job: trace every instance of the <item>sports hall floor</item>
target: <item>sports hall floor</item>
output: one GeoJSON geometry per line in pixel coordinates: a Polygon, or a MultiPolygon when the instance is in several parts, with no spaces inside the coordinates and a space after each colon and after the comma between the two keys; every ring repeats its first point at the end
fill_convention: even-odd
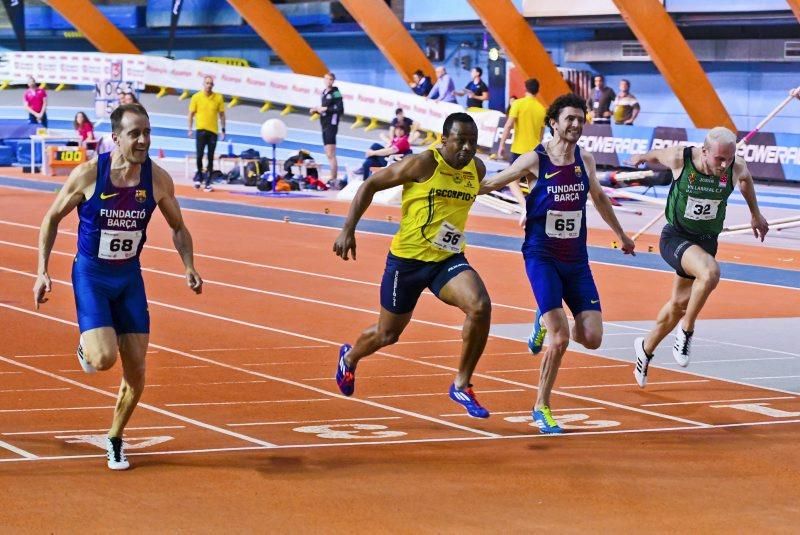
{"type": "MultiPolygon", "coordinates": [[[[337,348],[376,319],[379,280],[399,208],[374,205],[367,213],[358,236],[358,261],[342,262],[330,251],[348,204],[330,199],[256,197],[220,190],[209,196],[180,183],[176,190],[195,241],[196,265],[206,283],[201,297],[187,290],[164,218],[154,216],[142,261],[153,322],[146,391],[125,435],[133,469],[120,474],[107,470],[100,445],[111,417],[121,369],[89,376],[81,373],[73,355],[78,336],[69,277],[77,222],[74,214],[62,223],[50,263],[55,290],[37,313],[32,300],[38,227],[59,180],[2,171],[0,183],[0,532],[141,531],[444,532],[730,531],[795,532],[800,516],[797,494],[800,483],[800,233],[771,233],[766,246],[745,238],[721,240],[722,281],[701,315],[693,361],[686,371],[673,364],[666,340],[657,354],[645,391],[632,381],[632,338],[647,329],[670,290],[672,275],[658,255],[644,252],[658,237],[647,233],[636,243],[642,252],[632,259],[609,247],[611,234],[592,223],[590,253],[603,304],[607,335],[599,351],[569,348],[553,396],[554,411],[569,433],[560,437],[541,436],[529,420],[541,362],[528,354],[524,342],[535,307],[517,248],[520,235],[513,218],[479,211],[470,219],[468,256],[486,283],[493,300],[493,332],[474,379],[478,399],[493,412],[488,420],[473,420],[446,396],[459,357],[461,313],[425,294],[401,342],[360,363],[355,397],[341,397],[333,380],[337,348]]],[[[791,213],[797,190],[759,188],[769,218],[791,213]]],[[[633,233],[653,212],[625,217],[624,224],[633,233]]],[[[743,206],[732,205],[731,223],[747,222],[743,206]]]]}

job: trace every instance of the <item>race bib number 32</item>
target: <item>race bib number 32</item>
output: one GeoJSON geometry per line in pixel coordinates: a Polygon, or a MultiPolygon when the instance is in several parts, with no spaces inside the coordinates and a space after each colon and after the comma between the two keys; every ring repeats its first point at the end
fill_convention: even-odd
{"type": "Polygon", "coordinates": [[[719,205],[721,201],[719,200],[699,199],[689,196],[687,200],[684,216],[686,219],[693,220],[712,220],[716,219],[719,205]]]}
{"type": "Polygon", "coordinates": [[[432,241],[433,245],[439,249],[450,252],[455,253],[461,252],[464,238],[462,233],[456,227],[445,221],[441,226],[438,233],[432,241]]]}
{"type": "Polygon", "coordinates": [[[582,218],[582,211],[562,211],[548,210],[547,214],[545,230],[547,236],[559,239],[573,239],[579,237],[581,232],[582,218]]]}
{"type": "Polygon", "coordinates": [[[98,258],[110,260],[125,260],[136,256],[142,236],[142,231],[129,231],[101,230],[100,243],[98,253],[98,258]]]}

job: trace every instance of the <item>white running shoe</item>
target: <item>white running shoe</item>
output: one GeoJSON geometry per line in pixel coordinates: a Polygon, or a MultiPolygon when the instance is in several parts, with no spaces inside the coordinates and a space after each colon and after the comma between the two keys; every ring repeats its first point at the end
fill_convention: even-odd
{"type": "Polygon", "coordinates": [[[636,362],[634,370],[634,376],[639,387],[644,388],[647,382],[647,375],[650,362],[654,355],[648,355],[644,348],[645,337],[640,337],[635,339],[634,344],[636,356],[636,362]]]}
{"type": "Polygon", "coordinates": [[[672,352],[674,358],[681,367],[687,367],[690,361],[691,341],[693,332],[686,332],[679,326],[676,332],[676,337],[672,352]]]}
{"type": "Polygon", "coordinates": [[[96,373],[97,370],[86,360],[84,356],[84,352],[82,342],[82,336],[79,343],[79,345],[76,352],[79,363],[81,367],[85,373],[90,374],[96,373]]]}
{"type": "Polygon", "coordinates": [[[125,470],[131,467],[127,459],[124,453],[124,444],[122,439],[117,437],[106,437],[107,461],[107,465],[110,470],[125,470]]]}

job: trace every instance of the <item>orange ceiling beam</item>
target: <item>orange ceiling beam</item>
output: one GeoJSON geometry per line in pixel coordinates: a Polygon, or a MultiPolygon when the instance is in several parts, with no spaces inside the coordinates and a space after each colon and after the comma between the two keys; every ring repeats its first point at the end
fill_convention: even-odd
{"type": "Polygon", "coordinates": [[[681,103],[696,127],[701,128],[711,128],[717,126],[724,126],[736,132],[735,124],[720,99],[702,67],[672,19],[659,0],[613,0],[620,11],[623,18],[634,33],[681,103]]]}
{"type": "Polygon", "coordinates": [[[305,40],[274,5],[270,0],[228,0],[231,5],[294,73],[315,76],[322,76],[329,72],[328,68],[305,40]]]}
{"type": "Polygon", "coordinates": [[[403,24],[386,4],[385,0],[340,0],[347,10],[359,24],[401,76],[408,82],[413,81],[412,74],[419,69],[429,76],[434,75],[434,67],[416,42],[411,36],[403,24]]]}
{"type": "Polygon", "coordinates": [[[45,3],[56,11],[85,36],[87,40],[101,52],[110,53],[141,54],[140,50],[88,0],[49,0],[45,3]]]}
{"type": "Polygon", "coordinates": [[[800,21],[800,0],[787,0],[787,4],[788,3],[796,18],[800,21]]]}
{"type": "Polygon", "coordinates": [[[569,87],[548,53],[525,19],[510,0],[469,0],[470,4],[479,16],[483,23],[518,69],[522,72],[525,78],[537,78],[540,83],[540,91],[538,97],[544,104],[548,104],[560,95],[571,92],[569,87]]]}

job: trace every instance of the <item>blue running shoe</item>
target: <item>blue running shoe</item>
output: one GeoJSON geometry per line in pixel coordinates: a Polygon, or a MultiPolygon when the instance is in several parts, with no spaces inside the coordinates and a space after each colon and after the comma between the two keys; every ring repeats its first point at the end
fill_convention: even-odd
{"type": "Polygon", "coordinates": [[[529,337],[527,342],[529,350],[533,355],[537,355],[541,351],[545,337],[547,333],[547,330],[542,319],[543,315],[539,309],[537,312],[535,319],[533,331],[529,337]]]}
{"type": "Polygon", "coordinates": [[[456,388],[455,384],[451,384],[449,391],[449,395],[451,399],[465,407],[470,416],[476,418],[488,418],[490,415],[489,411],[481,406],[477,400],[472,388],[472,384],[468,385],[466,389],[461,390],[456,388]]]}
{"type": "Polygon", "coordinates": [[[551,409],[546,405],[537,410],[535,408],[532,413],[534,423],[537,425],[541,433],[548,434],[561,434],[564,432],[552,415],[551,409]]]}
{"type": "Polygon", "coordinates": [[[355,373],[355,369],[348,366],[344,359],[347,354],[352,348],[349,344],[345,344],[340,347],[337,370],[335,378],[338,386],[342,394],[346,396],[350,396],[354,393],[355,373]]]}

